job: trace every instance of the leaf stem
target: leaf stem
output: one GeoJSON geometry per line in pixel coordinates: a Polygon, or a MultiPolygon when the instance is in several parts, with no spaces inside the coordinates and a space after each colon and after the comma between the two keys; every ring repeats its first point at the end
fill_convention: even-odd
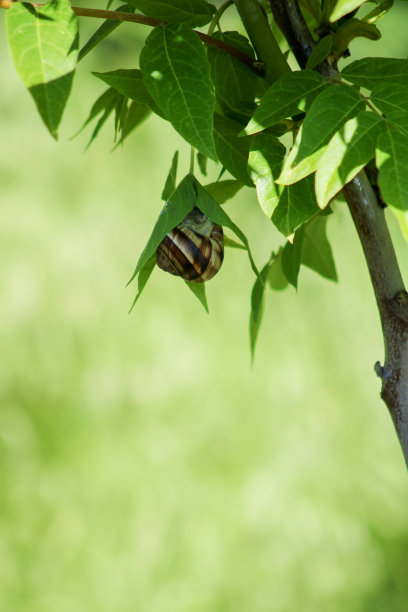
{"type": "Polygon", "coordinates": [[[195,155],[195,148],[193,147],[191,147],[190,158],[190,168],[189,173],[194,176],[195,155]]]}
{"type": "MultiPolygon", "coordinates": [[[[129,22],[138,23],[152,27],[160,25],[166,25],[167,22],[143,15],[123,12],[71,6],[72,10],[77,16],[129,22]]],[[[248,55],[232,45],[196,30],[194,30],[204,44],[215,47],[229,54],[245,65],[259,76],[264,77],[264,72],[258,62],[248,55]]],[[[0,0],[0,9],[9,9],[16,2],[13,0],[0,0]]],[[[40,8],[44,4],[38,3],[30,3],[36,8],[40,8]]]]}
{"type": "Polygon", "coordinates": [[[226,10],[230,6],[233,4],[233,0],[226,0],[218,9],[215,14],[209,26],[207,33],[208,35],[212,35],[213,32],[215,28],[219,23],[221,17],[226,10]]]}

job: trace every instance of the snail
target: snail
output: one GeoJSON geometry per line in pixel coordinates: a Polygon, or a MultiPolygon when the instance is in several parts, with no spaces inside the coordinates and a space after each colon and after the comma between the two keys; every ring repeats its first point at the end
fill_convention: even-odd
{"type": "Polygon", "coordinates": [[[156,253],[156,261],[159,268],[177,276],[181,276],[184,280],[196,282],[204,282],[212,278],[219,270],[222,264],[224,255],[223,230],[221,226],[213,222],[198,208],[194,207],[190,213],[172,230],[168,233],[158,247],[156,253]]]}

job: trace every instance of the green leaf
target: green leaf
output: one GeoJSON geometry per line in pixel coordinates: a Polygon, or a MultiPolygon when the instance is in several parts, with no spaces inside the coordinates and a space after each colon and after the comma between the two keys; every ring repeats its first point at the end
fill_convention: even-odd
{"type": "Polygon", "coordinates": [[[270,267],[267,280],[269,285],[272,290],[279,291],[283,290],[287,288],[289,284],[285,275],[282,268],[282,258],[283,248],[281,247],[276,255],[275,259],[272,263],[270,267]]]}
{"type": "Polygon", "coordinates": [[[40,115],[52,136],[57,139],[58,129],[71,88],[78,55],[78,26],[77,19],[68,0],[54,0],[37,9],[31,4],[16,2],[8,9],[6,16],[8,39],[12,57],[17,71],[24,84],[28,89],[34,100],[40,115]]]}
{"type": "Polygon", "coordinates": [[[135,297],[130,309],[129,308],[129,313],[131,312],[139,298],[156,264],[156,254],[154,253],[150,258],[144,265],[140,271],[138,278],[138,292],[135,297]]]}
{"type": "Polygon", "coordinates": [[[373,88],[370,98],[371,102],[387,116],[394,112],[403,112],[408,113],[408,86],[397,84],[393,84],[392,88],[388,84],[378,84],[373,88]]]}
{"type": "Polygon", "coordinates": [[[353,88],[346,85],[340,85],[327,88],[314,100],[299,131],[292,149],[285,162],[281,175],[277,181],[282,184],[291,184],[300,180],[317,169],[318,162],[324,151],[325,147],[334,133],[339,130],[344,123],[357,114],[360,110],[364,110],[365,106],[358,92],[353,88]]]}
{"type": "Polygon", "coordinates": [[[408,211],[404,211],[398,210],[394,208],[391,208],[391,209],[393,213],[396,217],[402,234],[405,239],[405,240],[408,244],[408,211]]]}
{"type": "Polygon", "coordinates": [[[168,232],[178,225],[192,209],[195,205],[196,201],[196,192],[194,187],[194,183],[191,176],[187,175],[180,183],[163,207],[157,220],[152,233],[139,259],[134,272],[128,284],[142,271],[155,253],[157,248],[168,232]]]}
{"type": "Polygon", "coordinates": [[[381,2],[369,13],[362,19],[368,23],[374,23],[384,16],[393,5],[395,0],[384,0],[381,2]]]}
{"type": "Polygon", "coordinates": [[[331,280],[337,281],[337,274],[331,247],[328,241],[326,233],[326,228],[328,216],[320,214],[315,217],[312,221],[305,225],[304,229],[301,256],[301,263],[310,268],[322,276],[331,280]]]}
{"type": "Polygon", "coordinates": [[[252,290],[251,297],[250,328],[250,337],[251,357],[253,363],[255,347],[263,315],[266,285],[265,284],[269,271],[271,263],[275,257],[274,253],[272,253],[271,258],[262,269],[260,273],[260,278],[256,279],[252,290]]]}
{"type": "Polygon", "coordinates": [[[246,247],[242,244],[235,241],[229,237],[224,234],[224,247],[237,248],[237,249],[246,250],[246,247]]]}
{"type": "Polygon", "coordinates": [[[350,19],[339,28],[336,32],[333,41],[333,52],[339,56],[344,53],[353,39],[358,37],[362,37],[371,40],[379,40],[381,37],[381,33],[374,24],[370,24],[358,19],[350,19]]]}
{"type": "Polygon", "coordinates": [[[129,3],[146,15],[154,18],[173,23],[183,23],[192,27],[198,27],[203,26],[210,22],[216,10],[214,6],[202,0],[129,0],[129,3]]]}
{"type": "Polygon", "coordinates": [[[282,270],[288,282],[297,290],[298,278],[301,262],[302,245],[304,233],[304,228],[302,227],[296,232],[293,243],[287,242],[282,252],[281,260],[282,270]]]}
{"type": "Polygon", "coordinates": [[[359,86],[371,90],[378,85],[385,84],[392,88],[395,84],[404,85],[408,85],[408,60],[404,59],[386,58],[377,58],[369,57],[359,60],[357,60],[348,65],[342,70],[341,75],[347,80],[359,86]]]}
{"type": "Polygon", "coordinates": [[[205,50],[196,33],[182,23],[167,26],[158,26],[148,35],[140,56],[140,65],[143,75],[143,79],[147,89],[167,118],[184,139],[207,156],[217,160],[213,135],[213,116],[215,97],[205,50]]]}
{"type": "Polygon", "coordinates": [[[365,0],[338,0],[335,4],[334,8],[330,16],[330,22],[335,22],[344,16],[353,11],[359,7],[367,1],[365,0]]]}
{"type": "Polygon", "coordinates": [[[314,18],[317,23],[320,24],[322,19],[321,4],[320,0],[300,0],[299,3],[302,7],[306,9],[314,18]]]}
{"type": "Polygon", "coordinates": [[[238,180],[248,186],[254,187],[247,170],[250,142],[249,138],[239,138],[238,135],[242,128],[240,124],[215,112],[214,119],[214,138],[218,157],[222,165],[238,180]]]}
{"type": "Polygon", "coordinates": [[[177,150],[174,154],[171,165],[165,184],[161,197],[164,201],[168,200],[176,188],[177,178],[177,172],[179,152],[177,150]]]}
{"type": "Polygon", "coordinates": [[[124,141],[134,129],[142,123],[150,114],[150,109],[146,106],[133,101],[128,108],[127,104],[127,100],[123,98],[123,113],[121,114],[120,121],[118,128],[120,135],[118,142],[115,148],[124,142],[124,141]]]}
{"type": "MultiPolygon", "coordinates": [[[[102,24],[79,51],[78,62],[81,60],[101,42],[118,27],[124,22],[122,21],[114,21],[108,19],[102,24]]],[[[114,10],[117,12],[121,12],[134,13],[134,7],[129,6],[128,4],[124,4],[114,10]]]]}
{"type": "Polygon", "coordinates": [[[274,210],[278,203],[281,189],[275,182],[279,175],[286,150],[282,143],[272,136],[264,132],[258,134],[251,139],[249,159],[248,162],[249,173],[256,187],[258,201],[265,215],[270,219],[274,210]]]}
{"type": "Polygon", "coordinates": [[[287,237],[292,235],[296,229],[314,216],[318,210],[314,188],[314,182],[312,177],[309,176],[294,184],[286,186],[283,190],[280,197],[278,205],[272,216],[272,221],[280,232],[287,237]]]}
{"type": "Polygon", "coordinates": [[[320,207],[324,208],[327,204],[342,188],[346,184],[355,177],[358,173],[370,160],[374,158],[376,141],[385,124],[378,115],[370,111],[362,111],[357,116],[350,120],[337,132],[333,136],[319,161],[315,180],[317,200],[320,207]]]}
{"type": "Polygon", "coordinates": [[[79,134],[87,125],[101,113],[106,114],[109,109],[109,114],[113,109],[115,105],[116,101],[118,97],[118,92],[113,89],[114,88],[109,88],[102,93],[97,99],[92,106],[88,116],[84,123],[75,136],[79,134]]]}
{"type": "Polygon", "coordinates": [[[208,218],[222,226],[227,227],[239,238],[246,248],[252,269],[257,277],[260,278],[260,275],[252,256],[248,241],[244,233],[240,229],[230,218],[210,194],[200,184],[195,177],[191,177],[191,179],[194,183],[197,195],[196,204],[201,211],[206,214],[208,218]]]}
{"type": "Polygon", "coordinates": [[[233,198],[244,185],[238,181],[233,179],[231,180],[217,181],[204,186],[205,190],[220,204],[224,204],[228,200],[233,198]]]}
{"type": "Polygon", "coordinates": [[[185,280],[186,285],[190,290],[197,298],[203,306],[207,313],[209,313],[209,310],[206,295],[205,286],[204,282],[200,283],[187,281],[185,280]]]}
{"type": "Polygon", "coordinates": [[[199,152],[197,152],[197,162],[201,173],[205,176],[207,176],[207,165],[208,159],[206,156],[199,152]]]}
{"type": "Polygon", "coordinates": [[[408,210],[408,176],[407,169],[408,149],[408,135],[399,133],[387,125],[385,129],[378,139],[376,150],[376,164],[379,171],[378,184],[383,200],[390,206],[400,210],[408,210]]]}
{"type": "Polygon", "coordinates": [[[331,35],[327,35],[321,39],[313,50],[308,59],[306,65],[306,70],[312,70],[320,63],[326,59],[330,52],[333,40],[331,35]]]}
{"type": "Polygon", "coordinates": [[[322,76],[316,72],[308,70],[302,70],[284,75],[275,81],[267,91],[262,99],[260,104],[253,117],[243,132],[249,135],[260,131],[266,128],[274,125],[281,120],[296,114],[300,111],[304,111],[309,103],[326,84],[322,76]]]}
{"type": "Polygon", "coordinates": [[[93,75],[100,79],[123,95],[135,101],[148,107],[162,118],[166,118],[164,114],[154,101],[147,90],[143,80],[143,76],[140,70],[136,69],[121,69],[103,73],[96,72],[92,72],[93,75]]]}
{"type": "Polygon", "coordinates": [[[86,147],[87,149],[96,137],[106,121],[114,110],[123,100],[123,96],[112,88],[110,88],[102,93],[93,105],[86,120],[82,126],[74,136],[76,136],[94,119],[99,115],[101,115],[86,147]]]}
{"type": "MultiPolygon", "coordinates": [[[[258,78],[255,73],[242,63],[223,50],[210,46],[207,51],[208,59],[210,65],[212,78],[215,87],[217,98],[229,109],[239,117],[240,115],[251,116],[255,108],[254,100],[258,78]]],[[[254,51],[246,38],[233,30],[232,32],[214,33],[213,37],[229,44],[244,52],[251,57],[255,57],[254,51]]]]}

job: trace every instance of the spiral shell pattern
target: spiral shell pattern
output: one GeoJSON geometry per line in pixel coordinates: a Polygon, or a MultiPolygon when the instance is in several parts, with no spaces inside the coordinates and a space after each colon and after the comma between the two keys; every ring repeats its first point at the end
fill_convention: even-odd
{"type": "Polygon", "coordinates": [[[174,275],[182,277],[186,280],[196,282],[204,282],[212,278],[219,270],[222,264],[224,252],[223,239],[223,230],[221,226],[211,221],[195,206],[192,211],[187,215],[183,221],[167,234],[157,249],[156,254],[156,259],[158,267],[174,275]]]}

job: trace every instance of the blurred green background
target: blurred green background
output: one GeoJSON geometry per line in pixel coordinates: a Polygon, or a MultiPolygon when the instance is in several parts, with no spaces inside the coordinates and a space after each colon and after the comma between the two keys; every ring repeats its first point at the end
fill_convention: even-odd
{"type": "MultiPolygon", "coordinates": [[[[112,154],[112,124],[84,154],[91,129],[70,141],[104,87],[89,71],[138,66],[137,51],[147,31],[141,26],[123,25],[106,45],[82,62],[57,144],[47,133],[14,70],[7,49],[3,11],[0,26],[0,62],[2,81],[0,100],[0,350],[0,612],[275,612],[406,611],[408,607],[408,499],[404,461],[386,408],[381,401],[373,363],[384,358],[379,321],[360,247],[344,204],[338,203],[328,225],[340,281],[337,286],[304,269],[297,292],[269,293],[254,366],[251,370],[248,337],[249,300],[253,277],[244,252],[229,250],[221,273],[207,287],[211,315],[207,315],[182,282],[156,270],[134,312],[127,314],[137,287],[124,288],[161,207],[160,195],[174,149],[181,149],[181,175],[188,171],[188,148],[165,122],[153,116],[112,154]]],[[[282,240],[260,211],[253,192],[247,189],[227,205],[228,214],[246,230],[259,266],[282,240]]],[[[408,5],[400,2],[381,23],[383,42],[354,42],[353,59],[361,54],[407,56],[408,5]]],[[[405,275],[408,271],[406,248],[390,219],[405,275]]],[[[81,21],[82,43],[99,23],[81,21]]]]}

